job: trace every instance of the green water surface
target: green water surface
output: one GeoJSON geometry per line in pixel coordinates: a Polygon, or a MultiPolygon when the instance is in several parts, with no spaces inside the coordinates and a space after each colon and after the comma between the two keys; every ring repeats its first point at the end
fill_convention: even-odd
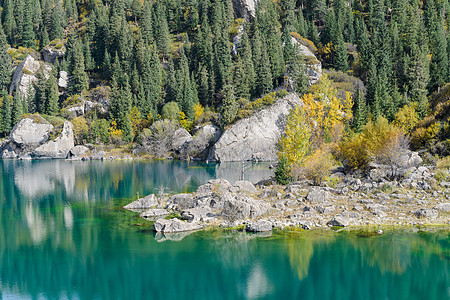
{"type": "Polygon", "coordinates": [[[155,235],[150,229],[150,223],[119,207],[140,195],[160,192],[189,192],[213,177],[225,177],[233,181],[239,179],[244,168],[244,176],[255,181],[272,173],[265,165],[218,165],[197,163],[152,161],[72,162],[54,161],[0,161],[0,299],[450,299],[450,232],[446,229],[437,229],[432,232],[415,229],[389,231],[380,236],[330,231],[296,232],[285,231],[269,236],[217,230],[174,235],[155,235]]]}

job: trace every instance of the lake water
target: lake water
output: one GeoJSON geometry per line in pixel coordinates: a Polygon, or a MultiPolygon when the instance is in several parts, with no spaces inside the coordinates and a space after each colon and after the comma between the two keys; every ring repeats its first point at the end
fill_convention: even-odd
{"type": "Polygon", "coordinates": [[[221,231],[198,232],[188,235],[155,235],[151,230],[150,223],[119,207],[140,196],[151,193],[192,191],[211,178],[224,177],[234,182],[244,173],[245,179],[256,181],[272,173],[266,165],[221,165],[169,161],[147,162],[123,161],[101,162],[69,162],[55,160],[51,161],[0,161],[0,299],[450,299],[450,231],[442,229],[427,232],[414,229],[390,231],[381,236],[329,231],[297,232],[285,232],[267,236],[221,231]]]}

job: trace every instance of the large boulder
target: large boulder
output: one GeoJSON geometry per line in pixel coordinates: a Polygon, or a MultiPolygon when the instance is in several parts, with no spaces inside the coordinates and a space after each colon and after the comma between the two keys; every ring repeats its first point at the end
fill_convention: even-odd
{"type": "Polygon", "coordinates": [[[35,149],[32,153],[32,156],[38,158],[52,158],[56,159],[61,158],[67,158],[70,150],[74,147],[74,141],[73,126],[71,122],[65,120],[61,134],[53,141],[49,141],[35,149]]]}
{"type": "Polygon", "coordinates": [[[128,209],[149,209],[157,205],[158,205],[158,201],[155,195],[153,194],[151,194],[147,196],[139,199],[123,207],[123,208],[128,209]]]}
{"type": "Polygon", "coordinates": [[[15,70],[12,79],[9,91],[11,95],[17,86],[19,92],[23,97],[27,98],[30,96],[29,93],[34,93],[34,84],[36,84],[38,80],[37,73],[42,69],[45,77],[47,78],[49,74],[50,66],[46,66],[35,59],[30,55],[27,55],[25,58],[15,70]]]}
{"type": "Polygon", "coordinates": [[[216,126],[208,124],[199,128],[196,132],[192,140],[189,144],[187,149],[189,157],[196,158],[202,160],[206,160],[209,155],[209,151],[211,148],[217,141],[220,137],[222,131],[216,126]]]}
{"type": "Polygon", "coordinates": [[[423,208],[422,209],[418,209],[412,212],[417,218],[434,218],[438,217],[439,212],[435,209],[431,209],[423,208]]]}
{"type": "Polygon", "coordinates": [[[164,216],[169,214],[169,211],[168,211],[164,209],[149,209],[139,215],[140,217],[147,218],[152,218],[164,216]]]}
{"type": "Polygon", "coordinates": [[[59,73],[59,77],[57,82],[58,84],[59,91],[62,92],[66,89],[67,89],[68,85],[68,75],[67,71],[60,71],[59,73]]]}
{"type": "Polygon", "coordinates": [[[225,131],[212,150],[208,160],[221,162],[238,161],[277,161],[277,142],[279,138],[283,133],[286,127],[286,119],[290,111],[295,105],[299,105],[301,101],[297,94],[292,93],[276,102],[273,106],[262,110],[250,117],[239,121],[229,129],[225,131]]]}
{"type": "Polygon", "coordinates": [[[12,130],[10,134],[10,140],[22,148],[27,149],[34,148],[48,141],[50,133],[53,129],[53,125],[52,125],[40,116],[36,115],[32,115],[28,117],[23,119],[16,124],[12,130]]]}
{"type": "Polygon", "coordinates": [[[227,192],[231,186],[231,185],[227,180],[223,179],[211,179],[213,180],[209,180],[206,184],[202,185],[197,188],[197,194],[223,193],[227,192]]]}
{"type": "Polygon", "coordinates": [[[330,197],[330,193],[327,191],[321,188],[317,187],[313,187],[309,192],[306,198],[310,203],[321,203],[327,201],[330,197]]]}
{"type": "Polygon", "coordinates": [[[182,128],[178,128],[174,133],[172,139],[172,148],[175,153],[182,155],[185,153],[187,148],[189,144],[193,139],[189,132],[186,129],[182,128]]]}
{"type": "Polygon", "coordinates": [[[78,145],[69,150],[69,157],[81,157],[88,153],[90,151],[88,147],[82,145],[78,145]]]}
{"type": "Polygon", "coordinates": [[[268,203],[245,196],[241,195],[235,195],[224,200],[222,213],[222,217],[229,220],[242,220],[250,218],[256,218],[265,214],[268,212],[270,207],[268,203]]]}
{"type": "Polygon", "coordinates": [[[189,223],[175,218],[169,220],[163,219],[159,219],[155,222],[153,226],[153,230],[157,232],[170,233],[189,231],[197,230],[202,228],[204,227],[200,224],[194,223],[189,223]]]}
{"type": "Polygon", "coordinates": [[[205,219],[210,218],[212,217],[211,210],[211,208],[207,206],[199,206],[201,207],[197,207],[183,211],[181,212],[181,216],[183,220],[186,220],[190,222],[204,221],[205,219]]]}
{"type": "Polygon", "coordinates": [[[169,198],[167,202],[168,202],[168,208],[172,208],[177,209],[181,211],[182,210],[193,208],[196,206],[196,201],[194,200],[194,196],[191,194],[186,194],[176,194],[170,197],[169,198]]]}
{"type": "Polygon", "coordinates": [[[252,222],[248,222],[246,225],[245,230],[251,232],[267,232],[272,230],[272,224],[270,221],[264,220],[258,220],[260,221],[252,222]]]}

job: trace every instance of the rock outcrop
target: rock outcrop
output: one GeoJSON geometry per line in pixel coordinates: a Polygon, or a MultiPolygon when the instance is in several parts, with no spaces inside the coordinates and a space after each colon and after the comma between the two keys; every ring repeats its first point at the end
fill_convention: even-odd
{"type": "Polygon", "coordinates": [[[123,208],[128,209],[149,209],[153,207],[158,205],[158,201],[155,195],[153,194],[151,194],[147,196],[139,199],[123,207],[123,208]]]}
{"type": "Polygon", "coordinates": [[[225,131],[213,148],[207,160],[222,162],[237,161],[277,161],[277,142],[279,138],[283,133],[285,129],[287,116],[289,112],[295,105],[299,105],[302,101],[294,92],[276,102],[273,106],[262,110],[250,117],[239,121],[229,129],[225,131]]]}
{"type": "Polygon", "coordinates": [[[56,58],[57,59],[61,61],[65,54],[65,50],[66,50],[64,46],[60,49],[56,49],[48,46],[42,50],[42,58],[44,61],[45,62],[53,64],[56,62],[56,58]]]}
{"type": "Polygon", "coordinates": [[[67,156],[72,157],[81,157],[85,155],[90,151],[88,147],[82,145],[78,145],[69,150],[69,155],[67,156]]]}
{"type": "Polygon", "coordinates": [[[272,223],[266,220],[259,220],[256,222],[248,222],[246,225],[245,230],[251,232],[267,232],[272,230],[272,223]]]}
{"type": "Polygon", "coordinates": [[[32,153],[32,158],[47,158],[58,159],[67,158],[70,150],[74,147],[74,141],[73,126],[71,122],[65,121],[63,127],[61,134],[53,141],[49,141],[46,143],[36,148],[32,153]]]}
{"type": "Polygon", "coordinates": [[[16,124],[12,130],[10,134],[11,141],[19,146],[24,149],[36,147],[48,141],[50,133],[53,128],[51,124],[41,117],[37,115],[33,115],[23,119],[16,124]]]}
{"type": "Polygon", "coordinates": [[[154,223],[153,227],[154,231],[159,232],[168,233],[172,233],[188,231],[198,230],[204,227],[200,224],[196,223],[189,223],[175,218],[169,220],[163,219],[159,219],[154,223]]]}
{"type": "Polygon", "coordinates": [[[27,55],[23,61],[19,65],[15,70],[12,79],[9,91],[10,95],[17,88],[21,95],[26,98],[28,97],[30,92],[34,94],[34,84],[36,84],[38,80],[37,74],[41,69],[47,79],[49,71],[51,67],[41,63],[35,59],[30,55],[27,55]]]}
{"type": "Polygon", "coordinates": [[[256,9],[260,1],[261,0],[232,0],[235,13],[238,18],[243,18],[248,21],[249,20],[255,17],[256,9]]]}

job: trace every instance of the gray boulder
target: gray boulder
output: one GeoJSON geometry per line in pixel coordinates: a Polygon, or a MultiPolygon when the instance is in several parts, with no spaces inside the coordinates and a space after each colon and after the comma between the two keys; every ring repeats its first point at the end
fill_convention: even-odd
{"type": "Polygon", "coordinates": [[[220,193],[224,193],[228,191],[231,186],[231,185],[227,180],[223,179],[212,179],[214,180],[209,180],[206,184],[199,186],[197,190],[197,194],[201,194],[220,193]]]}
{"type": "Polygon", "coordinates": [[[163,219],[159,219],[155,222],[153,226],[153,230],[157,232],[170,233],[198,230],[204,227],[200,224],[196,223],[190,223],[182,221],[178,219],[174,218],[169,220],[163,219]]]}
{"type": "Polygon", "coordinates": [[[211,210],[211,208],[207,206],[200,206],[202,207],[198,207],[186,210],[181,212],[181,216],[183,220],[186,220],[190,222],[204,221],[205,220],[212,217],[211,210]]]}
{"type": "Polygon", "coordinates": [[[32,153],[32,156],[38,158],[52,158],[56,159],[61,158],[67,158],[70,150],[74,147],[74,143],[73,126],[71,122],[65,121],[63,127],[61,134],[53,141],[49,141],[35,149],[32,153]]]}
{"type": "Polygon", "coordinates": [[[193,208],[196,206],[196,201],[194,200],[194,196],[191,194],[175,194],[177,195],[170,196],[168,200],[168,208],[175,208],[181,211],[182,210],[193,208]]]}
{"type": "Polygon", "coordinates": [[[11,95],[17,87],[19,92],[23,97],[27,98],[30,96],[29,93],[30,91],[34,95],[34,84],[36,84],[39,78],[36,76],[41,68],[41,66],[45,77],[48,77],[48,72],[51,67],[43,66],[35,59],[31,55],[27,55],[23,61],[19,65],[15,70],[12,79],[9,91],[11,95]]]}
{"type": "Polygon", "coordinates": [[[14,159],[18,158],[18,154],[21,152],[21,149],[14,143],[9,140],[5,140],[0,147],[0,158],[5,159],[14,159]]]}
{"type": "Polygon", "coordinates": [[[252,222],[248,222],[246,225],[245,229],[246,231],[255,232],[267,232],[272,230],[272,224],[270,221],[264,220],[258,220],[260,221],[252,222]]]}
{"type": "Polygon", "coordinates": [[[57,81],[60,91],[67,89],[68,85],[68,75],[67,71],[60,71],[58,81],[57,81]]]}
{"type": "Polygon", "coordinates": [[[230,189],[231,192],[236,193],[257,193],[257,189],[256,188],[251,182],[247,181],[236,181],[232,187],[230,189]]]}
{"type": "Polygon", "coordinates": [[[185,152],[189,144],[193,140],[191,135],[190,134],[187,130],[183,128],[178,128],[174,133],[172,139],[172,149],[177,153],[183,155],[185,152]]]}
{"type": "Polygon", "coordinates": [[[349,225],[348,218],[345,217],[340,215],[336,215],[335,217],[328,222],[327,223],[328,226],[334,226],[345,227],[349,225]]]}
{"type": "Polygon", "coordinates": [[[308,194],[306,199],[310,202],[313,203],[321,203],[327,201],[330,197],[330,193],[327,191],[323,189],[316,187],[312,188],[308,194]]]}
{"type": "Polygon", "coordinates": [[[153,194],[151,194],[147,196],[139,199],[123,207],[123,208],[128,209],[149,209],[153,207],[158,205],[158,201],[155,195],[153,194]]]}
{"type": "Polygon", "coordinates": [[[250,218],[256,218],[265,214],[269,211],[270,206],[265,202],[260,200],[256,200],[246,196],[240,195],[235,195],[234,197],[230,197],[225,200],[223,206],[222,214],[223,218],[230,220],[242,220],[250,218]]]}
{"type": "Polygon", "coordinates": [[[140,217],[147,218],[153,218],[168,215],[169,213],[167,210],[163,209],[149,209],[139,215],[140,217]]]}
{"type": "Polygon", "coordinates": [[[207,160],[208,158],[211,147],[217,142],[221,135],[221,131],[218,127],[208,124],[198,129],[195,134],[192,141],[189,143],[187,151],[190,157],[195,158],[202,160],[207,160]]]}
{"type": "Polygon", "coordinates": [[[78,145],[69,150],[69,156],[72,157],[80,157],[86,154],[90,151],[88,147],[82,145],[78,145]]]}
{"type": "Polygon", "coordinates": [[[436,205],[434,208],[435,210],[443,212],[450,212],[450,203],[443,203],[436,205]]]}
{"type": "Polygon", "coordinates": [[[36,115],[31,116],[23,119],[16,124],[10,133],[10,137],[11,141],[18,145],[23,149],[29,149],[34,148],[38,146],[47,141],[48,141],[50,133],[53,129],[53,125],[52,125],[40,116],[36,115]]]}
{"type": "Polygon", "coordinates": [[[413,214],[418,218],[434,218],[438,217],[438,211],[434,209],[420,209],[413,211],[413,214]]]}
{"type": "Polygon", "coordinates": [[[279,100],[272,106],[262,110],[250,117],[239,121],[226,130],[214,146],[208,160],[221,162],[236,161],[277,161],[277,143],[279,138],[283,133],[286,127],[286,119],[290,111],[295,105],[299,105],[301,101],[297,94],[293,93],[279,100]]]}

